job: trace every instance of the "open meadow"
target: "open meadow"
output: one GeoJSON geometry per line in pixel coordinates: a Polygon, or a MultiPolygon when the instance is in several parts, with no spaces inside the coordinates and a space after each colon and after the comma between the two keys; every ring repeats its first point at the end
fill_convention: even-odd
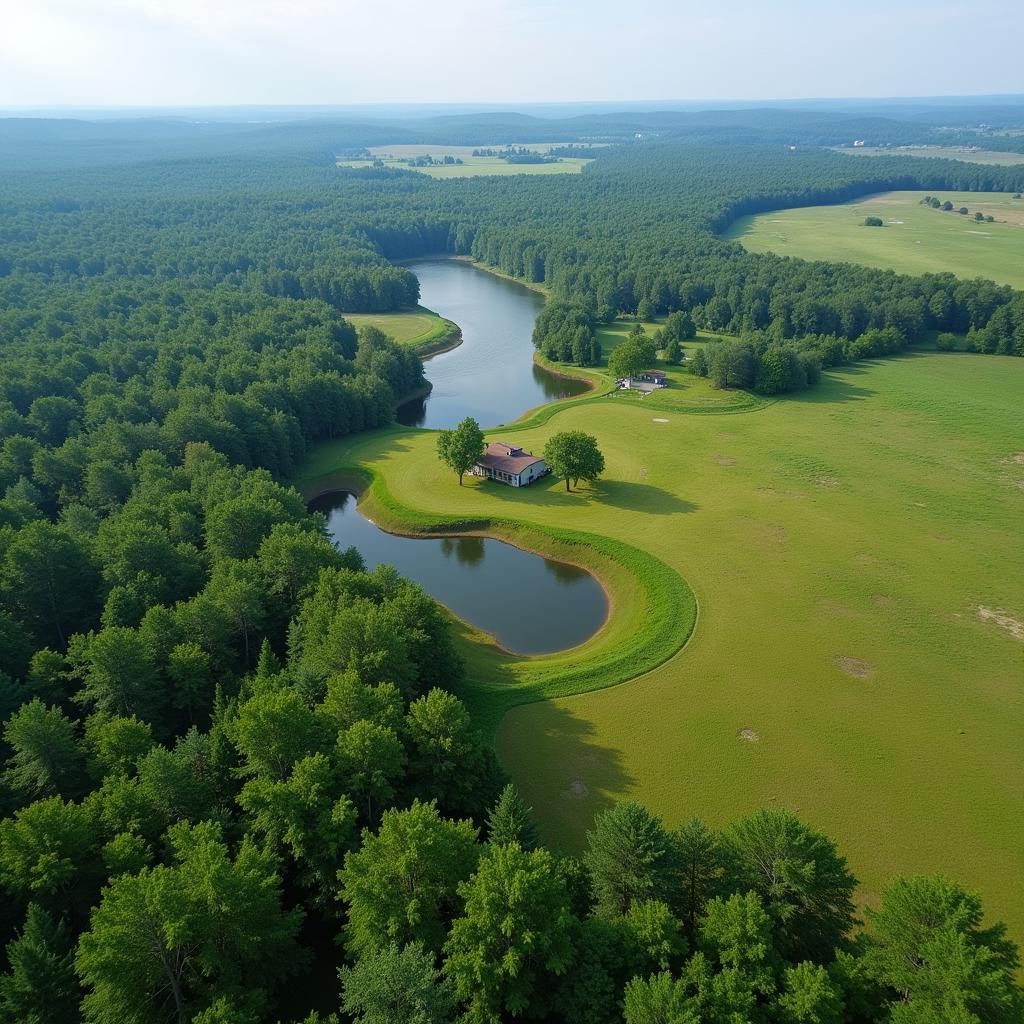
{"type": "Polygon", "coordinates": [[[924,191],[898,191],[874,195],[844,204],[786,209],[738,219],[724,235],[752,251],[819,260],[843,261],[881,267],[909,274],[951,272],[963,278],[980,277],[1024,289],[1024,199],[1014,199],[1010,193],[934,192],[942,201],[952,201],[955,210],[947,212],[920,205],[924,191]],[[883,227],[866,227],[863,220],[870,216],[882,218],[883,227]],[[996,218],[993,223],[974,221],[975,211],[996,218]],[[966,216],[954,212],[961,206],[969,208],[966,216]]]}
{"type": "Polygon", "coordinates": [[[962,147],[921,146],[876,147],[834,147],[835,151],[845,155],[870,157],[874,156],[934,158],[950,159],[965,162],[1009,166],[1024,164],[1024,154],[995,150],[977,149],[962,147]]]}
{"type": "MultiPolygon", "coordinates": [[[[498,156],[473,156],[474,148],[503,148],[499,147],[448,146],[408,144],[376,147],[368,149],[375,160],[381,160],[386,167],[416,171],[438,179],[464,178],[483,175],[548,174],[579,173],[591,159],[579,157],[563,157],[552,163],[511,163],[498,156]],[[449,156],[460,159],[461,163],[413,166],[408,163],[409,158],[429,156],[436,160],[449,156]]],[[[338,160],[338,167],[370,167],[371,160],[338,160]]],[[[524,143],[525,148],[545,153],[559,144],[548,143],[532,144],[524,143]]]]}
{"type": "Polygon", "coordinates": [[[436,461],[433,433],[389,431],[319,449],[306,475],[319,476],[340,465],[366,466],[379,481],[364,501],[375,519],[425,530],[454,519],[478,528],[497,521],[519,525],[490,531],[591,567],[612,591],[612,616],[608,628],[577,651],[542,659],[512,659],[463,630],[471,681],[465,694],[482,725],[495,725],[499,755],[542,822],[544,840],[576,851],[595,813],[624,795],[641,799],[673,824],[697,814],[717,824],[762,806],[788,807],[837,838],[870,901],[893,873],[944,872],[980,890],[990,911],[1009,921],[1015,939],[1024,938],[1024,895],[1016,881],[1024,870],[1024,768],[1018,748],[1024,725],[1024,548],[1020,543],[1024,488],[1020,409],[1024,362],[1001,356],[914,354],[830,372],[818,390],[775,402],[711,390],[705,382],[673,370],[673,386],[652,398],[600,394],[544,409],[519,427],[491,433],[538,451],[554,430],[578,428],[597,434],[608,468],[599,484],[566,494],[559,479],[519,491],[475,481],[462,488],[436,461]],[[672,658],[626,684],[553,701],[539,698],[619,681],[599,665],[627,634],[636,675],[648,669],[647,648],[681,643],[693,622],[692,598],[660,577],[667,567],[689,584],[700,610],[691,640],[672,658]],[[554,539],[567,526],[620,547],[599,552],[554,539]],[[677,602],[652,636],[647,620],[677,602]]]}

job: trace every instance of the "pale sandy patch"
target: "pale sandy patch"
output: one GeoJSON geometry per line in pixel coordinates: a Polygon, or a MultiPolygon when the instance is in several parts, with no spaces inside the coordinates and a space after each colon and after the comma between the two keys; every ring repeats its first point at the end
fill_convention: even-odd
{"type": "Polygon", "coordinates": [[[742,728],[737,732],[738,738],[742,741],[752,743],[760,741],[760,736],[755,730],[748,728],[742,728]]]}
{"type": "Polygon", "coordinates": [[[1006,631],[1016,639],[1024,642],[1024,621],[1016,619],[1002,611],[979,605],[976,610],[979,619],[993,623],[1006,631]]]}
{"type": "Polygon", "coordinates": [[[848,656],[836,656],[833,663],[842,671],[853,678],[864,679],[870,678],[874,672],[874,667],[870,664],[862,659],[848,656]]]}

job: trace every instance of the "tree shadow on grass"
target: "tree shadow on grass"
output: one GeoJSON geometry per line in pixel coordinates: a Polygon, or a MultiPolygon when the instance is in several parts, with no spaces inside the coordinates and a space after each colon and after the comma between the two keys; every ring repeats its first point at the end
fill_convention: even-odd
{"type": "Polygon", "coordinates": [[[857,384],[857,378],[868,375],[868,370],[858,364],[831,368],[823,376],[819,384],[804,391],[793,394],[781,396],[783,401],[808,404],[830,404],[861,401],[877,395],[877,390],[857,384]]]}
{"type": "Polygon", "coordinates": [[[643,483],[613,480],[600,480],[593,484],[580,483],[567,493],[563,479],[552,477],[531,486],[516,488],[493,481],[485,483],[489,496],[512,503],[537,507],[556,506],[568,508],[591,502],[631,510],[642,511],[657,515],[665,515],[695,511],[699,506],[659,487],[643,483]]]}
{"type": "Polygon", "coordinates": [[[645,512],[656,515],[665,515],[694,512],[699,506],[697,504],[656,486],[637,482],[608,480],[598,482],[592,489],[595,500],[614,507],[645,512]]]}
{"type": "Polygon", "coordinates": [[[593,724],[573,712],[574,701],[544,701],[512,708],[502,720],[497,737],[498,754],[528,806],[532,806],[541,827],[542,841],[560,852],[578,853],[585,847],[585,834],[592,826],[594,816],[624,797],[636,781],[624,767],[620,752],[595,742],[593,724]]]}

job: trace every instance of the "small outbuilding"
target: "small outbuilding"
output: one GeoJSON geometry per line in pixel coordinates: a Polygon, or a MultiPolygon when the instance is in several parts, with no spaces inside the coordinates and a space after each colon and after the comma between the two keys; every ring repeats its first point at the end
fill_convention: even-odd
{"type": "Polygon", "coordinates": [[[667,386],[666,375],[662,370],[645,370],[632,377],[617,382],[618,387],[647,393],[667,386]]]}
{"type": "Polygon", "coordinates": [[[484,454],[470,472],[474,476],[483,477],[515,487],[527,486],[551,472],[545,460],[519,448],[502,442],[491,442],[486,445],[484,454]]]}

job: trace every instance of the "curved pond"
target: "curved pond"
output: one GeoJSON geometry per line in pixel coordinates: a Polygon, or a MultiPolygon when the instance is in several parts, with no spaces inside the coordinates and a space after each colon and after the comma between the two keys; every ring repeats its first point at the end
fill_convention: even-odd
{"type": "Polygon", "coordinates": [[[479,269],[464,261],[442,258],[415,260],[405,264],[420,280],[420,303],[461,326],[463,341],[457,348],[430,358],[424,363],[426,376],[433,386],[429,396],[404,403],[395,416],[402,425],[441,429],[450,428],[469,415],[486,428],[512,422],[530,408],[589,390],[585,382],[559,376],[533,363],[532,330],[544,300],[537,292],[479,269]]]}
{"type": "Polygon", "coordinates": [[[351,492],[337,491],[310,501],[310,508],[326,515],[329,535],[343,549],[353,545],[363,557],[369,570],[382,563],[393,565],[402,575],[419,583],[424,589],[463,620],[495,637],[503,647],[516,654],[533,655],[562,651],[585,641],[603,625],[609,609],[606,594],[596,579],[583,569],[534,554],[495,539],[472,536],[433,538],[411,538],[385,533],[361,513],[351,492]]]}

